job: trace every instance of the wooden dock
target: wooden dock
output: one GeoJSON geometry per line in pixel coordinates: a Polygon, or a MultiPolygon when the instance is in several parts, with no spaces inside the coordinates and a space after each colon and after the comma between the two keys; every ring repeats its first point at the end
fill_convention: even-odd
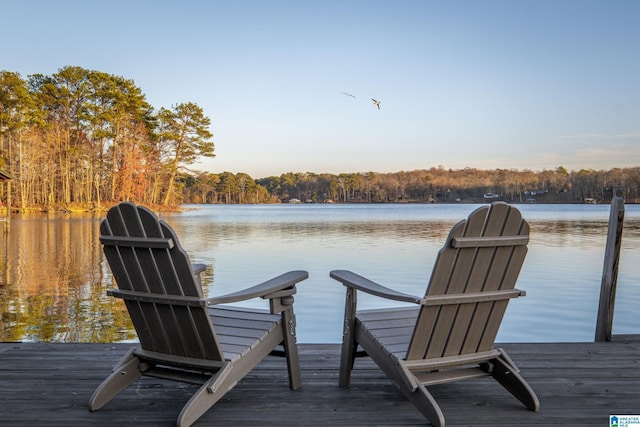
{"type": "MultiPolygon", "coordinates": [[[[530,412],[490,378],[429,387],[444,411],[448,426],[562,426],[609,425],[609,415],[640,414],[640,336],[623,336],[611,342],[508,344],[502,345],[520,368],[522,374],[538,394],[541,404],[540,412],[530,412]]],[[[123,344],[0,343],[0,426],[171,426],[196,386],[144,377],[98,412],[89,412],[87,402],[94,389],[110,372],[112,366],[131,345],[123,344]]],[[[369,359],[357,359],[350,391],[338,388],[339,346],[334,344],[301,344],[300,348],[303,387],[295,392],[288,389],[285,362],[282,358],[269,357],[244,379],[197,422],[195,426],[293,426],[338,425],[361,426],[392,425],[429,425],[425,420],[369,359]]]]}

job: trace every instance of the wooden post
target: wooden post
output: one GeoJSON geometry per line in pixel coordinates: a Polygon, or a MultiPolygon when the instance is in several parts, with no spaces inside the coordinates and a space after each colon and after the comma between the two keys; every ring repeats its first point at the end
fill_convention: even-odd
{"type": "Polygon", "coordinates": [[[607,341],[611,341],[617,279],[620,252],[623,227],[624,213],[624,198],[616,196],[612,200],[611,205],[605,253],[600,296],[596,327],[595,342],[607,341]]]}

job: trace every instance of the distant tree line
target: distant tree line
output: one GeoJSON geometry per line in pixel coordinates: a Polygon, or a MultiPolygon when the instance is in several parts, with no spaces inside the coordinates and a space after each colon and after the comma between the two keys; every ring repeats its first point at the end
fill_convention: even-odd
{"type": "Polygon", "coordinates": [[[538,202],[543,203],[583,203],[589,199],[600,202],[609,201],[614,194],[623,195],[628,202],[637,202],[640,189],[640,168],[617,168],[606,171],[582,170],[569,172],[562,165],[554,170],[537,171],[510,169],[483,170],[470,168],[454,170],[436,166],[429,169],[388,173],[343,173],[339,174],[295,173],[291,172],[254,180],[244,172],[236,175],[228,172],[220,174],[203,173],[183,177],[184,200],[193,203],[256,203],[285,202],[295,199],[302,202],[325,203],[393,203],[402,202],[445,203],[503,200],[512,203],[538,202]]]}
{"type": "Polygon", "coordinates": [[[615,193],[621,193],[630,202],[636,201],[640,184],[640,168],[618,168],[606,171],[582,170],[569,172],[562,165],[554,170],[535,171],[511,169],[482,170],[470,168],[456,170],[434,167],[429,169],[388,173],[363,172],[335,174],[300,172],[255,179],[245,173],[211,173],[189,169],[199,157],[215,157],[209,119],[198,105],[190,102],[156,110],[147,101],[142,91],[131,79],[69,65],[50,76],[36,74],[23,78],[16,72],[0,71],[0,168],[15,177],[10,187],[0,186],[0,201],[8,200],[14,209],[74,209],[99,208],[116,201],[129,200],[152,205],[172,206],[183,203],[219,203],[230,204],[281,203],[295,199],[305,202],[366,203],[423,202],[457,202],[499,199],[511,202],[581,202],[587,199],[606,201],[615,193]]]}

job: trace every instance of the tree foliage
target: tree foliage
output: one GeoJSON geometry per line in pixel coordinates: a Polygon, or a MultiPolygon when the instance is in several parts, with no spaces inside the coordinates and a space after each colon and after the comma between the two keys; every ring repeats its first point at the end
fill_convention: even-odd
{"type": "Polygon", "coordinates": [[[33,207],[57,208],[78,205],[101,205],[102,201],[134,200],[151,204],[172,203],[175,199],[176,176],[181,168],[194,162],[197,156],[214,156],[214,146],[209,128],[211,121],[195,103],[180,104],[170,109],[161,108],[157,113],[147,101],[141,89],[131,80],[102,72],[69,66],[50,76],[35,74],[24,80],[16,72],[0,71],[0,165],[18,178],[19,185],[14,191],[18,193],[19,207],[24,210],[33,207]]]}
{"type": "Polygon", "coordinates": [[[502,200],[512,203],[538,202],[543,203],[583,203],[587,198],[607,203],[614,194],[622,195],[630,202],[636,202],[640,194],[640,168],[617,168],[607,171],[583,170],[569,172],[561,166],[556,169],[539,171],[507,169],[484,170],[468,168],[458,170],[439,168],[389,173],[342,173],[338,175],[288,172],[278,177],[273,176],[255,181],[268,190],[272,198],[285,201],[294,198],[309,202],[372,203],[422,202],[440,203],[473,202],[492,200],[502,200]]]}

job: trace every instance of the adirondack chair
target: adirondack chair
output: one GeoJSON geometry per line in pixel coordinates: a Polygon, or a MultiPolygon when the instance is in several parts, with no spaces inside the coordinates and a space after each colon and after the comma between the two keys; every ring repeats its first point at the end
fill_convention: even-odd
{"type": "Polygon", "coordinates": [[[90,411],[98,410],[143,375],[202,384],[182,409],[177,420],[177,426],[190,426],[261,361],[269,354],[286,356],[290,389],[296,389],[301,385],[299,363],[295,333],[295,319],[293,309],[293,296],[296,292],[295,284],[309,277],[306,271],[291,271],[244,290],[222,296],[204,299],[199,275],[204,269],[203,265],[191,265],[188,255],[181,247],[174,231],[147,208],[126,202],[111,208],[101,226],[101,243],[119,289],[108,290],[108,294],[124,300],[140,342],[140,346],[132,348],[120,361],[93,394],[89,401],[90,411]],[[259,297],[269,300],[270,310],[243,309],[226,304],[259,297]]]}
{"type": "Polygon", "coordinates": [[[504,350],[494,347],[494,341],[509,300],[526,294],[514,287],[526,254],[530,228],[517,209],[503,202],[496,202],[490,205],[478,208],[470,216],[453,227],[443,248],[439,251],[425,297],[419,297],[396,291],[347,270],[333,270],[329,275],[346,286],[345,319],[339,379],[339,386],[348,389],[355,357],[370,356],[426,418],[435,426],[445,426],[445,420],[441,409],[426,386],[481,377],[491,375],[528,408],[534,411],[539,410],[539,401],[533,390],[519,374],[519,370],[504,350]],[[357,290],[395,301],[419,305],[394,308],[357,311],[357,290]]]}

